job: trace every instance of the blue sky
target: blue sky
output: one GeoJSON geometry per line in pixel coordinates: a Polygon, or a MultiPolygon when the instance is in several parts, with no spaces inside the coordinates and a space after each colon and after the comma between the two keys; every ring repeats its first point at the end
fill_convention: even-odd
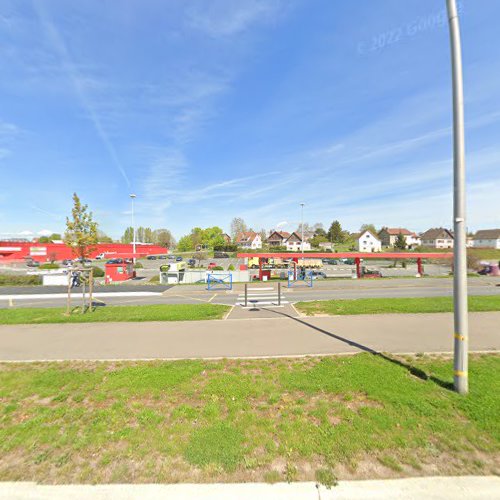
{"type": "MultiPolygon", "coordinates": [[[[129,193],[136,193],[137,225],[170,228],[178,238],[195,226],[219,225],[228,231],[231,218],[241,216],[252,228],[294,227],[300,216],[299,202],[305,202],[305,221],[329,223],[338,218],[349,230],[357,230],[362,223],[406,227],[419,231],[432,226],[452,226],[451,98],[448,32],[444,0],[358,0],[123,0],[119,1],[3,0],[0,7],[0,170],[3,184],[0,193],[0,232],[3,236],[63,230],[74,190],[88,203],[104,231],[117,238],[131,221],[129,193]]],[[[500,47],[497,22],[500,3],[490,0],[461,0],[466,102],[468,188],[468,225],[470,229],[500,227],[500,47]]]]}

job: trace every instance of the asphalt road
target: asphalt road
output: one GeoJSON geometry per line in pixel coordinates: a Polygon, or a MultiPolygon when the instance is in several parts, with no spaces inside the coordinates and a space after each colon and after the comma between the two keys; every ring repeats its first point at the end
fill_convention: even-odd
{"type": "MultiPolygon", "coordinates": [[[[282,283],[282,295],[288,302],[335,299],[410,297],[452,296],[452,280],[448,278],[432,278],[414,279],[394,278],[396,279],[358,280],[319,280],[314,282],[313,287],[298,286],[290,289],[286,287],[286,283],[282,283]]],[[[180,304],[194,304],[208,302],[229,305],[233,305],[240,301],[244,288],[244,284],[235,284],[232,291],[219,290],[207,291],[205,285],[160,286],[152,285],[124,285],[105,287],[96,287],[94,295],[96,301],[109,305],[180,304]]],[[[66,298],[66,287],[1,287],[0,292],[0,308],[17,307],[57,307],[63,305],[66,298]]],[[[486,278],[470,278],[468,282],[470,295],[500,295],[500,278],[486,278]]],[[[253,283],[248,286],[258,291],[254,294],[259,295],[258,290],[273,288],[273,292],[262,292],[263,295],[277,295],[277,282],[253,283]]],[[[79,293],[75,293],[72,298],[77,302],[79,293]]]]}
{"type": "MultiPolygon", "coordinates": [[[[453,348],[453,316],[449,313],[424,314],[347,316],[306,318],[290,317],[274,309],[275,318],[266,319],[245,319],[180,322],[110,323],[23,325],[0,326],[0,361],[64,360],[76,359],[89,360],[120,359],[168,359],[279,356],[343,354],[363,352],[406,353],[431,352],[450,352],[453,348]]],[[[494,351],[500,349],[500,312],[470,313],[470,350],[475,351],[494,351]]]]}

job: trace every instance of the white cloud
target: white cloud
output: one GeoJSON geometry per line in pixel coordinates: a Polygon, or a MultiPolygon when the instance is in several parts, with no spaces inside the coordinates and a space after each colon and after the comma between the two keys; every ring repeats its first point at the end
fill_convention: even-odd
{"type": "Polygon", "coordinates": [[[49,236],[54,233],[54,231],[46,229],[43,229],[39,231],[38,230],[37,235],[42,236],[49,236]]]}
{"type": "Polygon", "coordinates": [[[283,2],[279,0],[247,0],[240,2],[233,0],[211,0],[209,3],[203,0],[194,3],[191,8],[187,11],[188,17],[188,25],[195,29],[213,37],[225,37],[235,35],[244,31],[254,24],[271,20],[275,18],[277,14],[283,6],[283,2]]]}
{"type": "Polygon", "coordinates": [[[68,49],[62,37],[51,20],[42,2],[34,2],[35,9],[46,34],[53,47],[60,59],[62,66],[73,86],[80,103],[94,127],[97,134],[108,153],[113,163],[122,176],[128,186],[130,186],[130,180],[107,133],[104,128],[100,118],[87,93],[87,89],[91,80],[81,74],[76,65],[74,64],[68,49]]]}

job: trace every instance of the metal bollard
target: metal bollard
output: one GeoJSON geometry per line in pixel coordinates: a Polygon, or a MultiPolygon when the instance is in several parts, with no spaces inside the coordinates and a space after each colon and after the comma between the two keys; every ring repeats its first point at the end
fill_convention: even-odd
{"type": "Polygon", "coordinates": [[[244,306],[247,307],[248,297],[247,285],[245,282],[245,297],[244,306]]]}

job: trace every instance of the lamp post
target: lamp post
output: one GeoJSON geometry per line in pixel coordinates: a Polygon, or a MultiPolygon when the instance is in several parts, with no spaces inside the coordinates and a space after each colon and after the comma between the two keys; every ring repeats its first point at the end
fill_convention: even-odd
{"type": "Polygon", "coordinates": [[[453,90],[453,134],[454,186],[453,208],[454,226],[454,274],[453,285],[454,307],[454,389],[461,394],[468,394],[468,325],[466,239],[465,186],[464,110],[463,97],[463,80],[460,29],[456,0],[447,0],[447,6],[450,36],[453,90]]]}
{"type": "Polygon", "coordinates": [[[304,227],[303,212],[305,203],[300,203],[301,209],[301,249],[302,265],[304,265],[304,227]]]}
{"type": "Polygon", "coordinates": [[[132,240],[133,246],[133,255],[134,253],[133,261],[135,265],[136,260],[135,256],[136,252],[136,235],[134,207],[134,201],[136,197],[136,194],[130,194],[130,196],[132,204],[132,218],[133,238],[133,242],[132,240]]]}

